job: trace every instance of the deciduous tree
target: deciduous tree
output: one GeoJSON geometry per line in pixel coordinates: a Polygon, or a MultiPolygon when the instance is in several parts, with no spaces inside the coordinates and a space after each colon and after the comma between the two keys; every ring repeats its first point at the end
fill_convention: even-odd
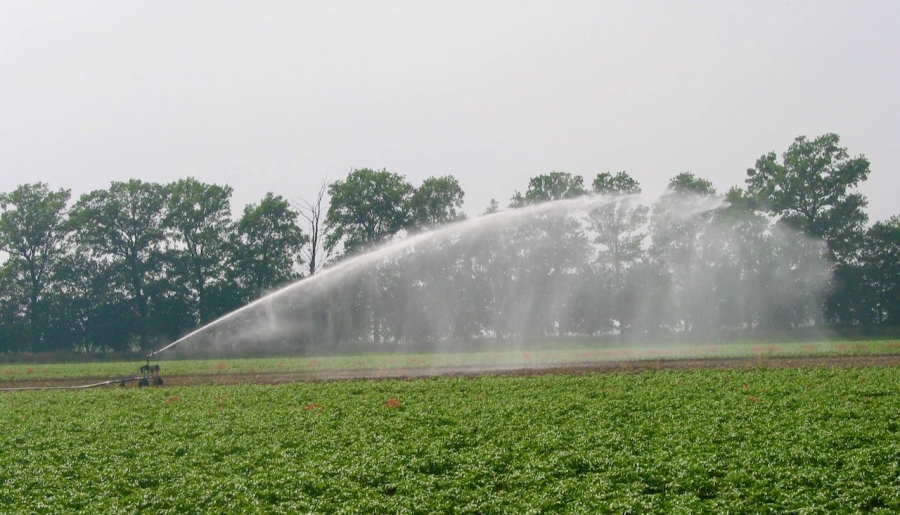
{"type": "Polygon", "coordinates": [[[531,178],[527,189],[524,195],[517,190],[511,200],[510,207],[517,207],[555,200],[574,198],[585,195],[587,191],[584,186],[582,176],[563,172],[554,171],[547,174],[543,174],[531,178]]]}
{"type": "Polygon", "coordinates": [[[456,178],[450,175],[441,177],[430,177],[424,180],[421,186],[415,190],[410,200],[411,210],[414,224],[422,228],[433,228],[440,225],[459,220],[465,217],[464,213],[458,211],[462,206],[465,195],[456,178]]]}
{"type": "Polygon", "coordinates": [[[327,245],[329,236],[332,232],[332,228],[326,221],[327,206],[325,202],[325,197],[327,190],[327,183],[323,180],[315,198],[311,200],[301,199],[295,206],[301,218],[305,219],[309,243],[303,247],[302,254],[305,258],[309,276],[313,275],[330,262],[333,256],[332,248],[327,245]]]}
{"type": "MultiPolygon", "coordinates": [[[[328,247],[333,249],[342,244],[344,255],[359,252],[385,241],[399,231],[410,227],[412,223],[410,200],[415,188],[403,177],[385,170],[377,171],[366,168],[352,171],[345,180],[332,183],[329,188],[331,200],[326,222],[333,230],[328,239],[328,247]]],[[[380,297],[383,293],[381,271],[375,269],[369,277],[374,285],[370,290],[374,296],[365,300],[371,309],[372,319],[372,339],[377,346],[380,342],[383,313],[380,297]]]]}
{"type": "Polygon", "coordinates": [[[868,229],[861,252],[861,262],[865,287],[871,314],[871,322],[878,325],[900,326],[900,216],[893,216],[888,221],[878,222],[868,229]]]}
{"type": "Polygon", "coordinates": [[[77,229],[75,238],[90,250],[94,259],[106,261],[114,272],[114,282],[127,290],[136,317],[141,346],[146,348],[149,344],[151,329],[148,283],[159,279],[160,261],[165,240],[165,229],[164,225],[166,201],[163,185],[131,180],[127,182],[113,182],[107,190],[98,190],[82,195],[71,211],[71,221],[77,229]]]}
{"type": "Polygon", "coordinates": [[[22,184],[12,192],[0,194],[0,250],[10,255],[3,267],[7,269],[6,273],[19,277],[24,286],[26,309],[26,336],[28,349],[35,351],[43,350],[42,339],[42,324],[43,320],[42,297],[57,264],[71,249],[67,238],[70,228],[67,222],[67,205],[70,198],[70,190],[59,189],[53,192],[45,183],[22,184]]]}
{"type": "Polygon", "coordinates": [[[174,244],[169,248],[169,261],[172,267],[169,279],[181,280],[188,289],[198,322],[204,323],[225,312],[231,303],[222,303],[217,297],[226,278],[226,261],[229,255],[229,236],[232,230],[230,207],[231,187],[203,183],[193,178],[187,178],[168,185],[168,210],[165,222],[168,234],[174,244]]]}
{"type": "Polygon", "coordinates": [[[643,257],[643,244],[646,234],[643,230],[647,221],[649,208],[633,196],[642,192],[639,183],[623,170],[615,175],[607,172],[598,174],[592,184],[594,193],[605,196],[604,203],[589,211],[589,225],[595,235],[593,241],[597,246],[596,262],[601,283],[607,285],[607,291],[614,300],[612,304],[612,314],[620,324],[620,328],[624,330],[631,326],[634,322],[629,315],[635,311],[632,307],[635,303],[633,288],[625,288],[625,273],[643,257]]]}
{"type": "Polygon", "coordinates": [[[345,180],[337,180],[329,186],[330,206],[325,221],[334,229],[328,240],[328,246],[333,249],[339,244],[343,244],[344,253],[349,254],[379,243],[401,230],[409,227],[412,221],[409,203],[415,189],[403,176],[383,170],[378,171],[365,168],[352,171],[345,180]]]}
{"type": "Polygon", "coordinates": [[[867,217],[864,209],[868,201],[853,189],[868,177],[870,163],[864,156],[850,157],[846,148],[840,146],[840,136],[830,133],[810,140],[804,136],[798,137],[783,154],[780,163],[774,151],[759,158],[753,168],[748,169],[746,182],[749,192],[761,201],[763,206],[793,227],[811,236],[823,238],[827,243],[833,259],[839,261],[849,258],[863,233],[867,217]]]}
{"type": "Polygon", "coordinates": [[[233,249],[235,255],[234,272],[245,294],[245,302],[258,297],[266,290],[297,277],[297,269],[300,264],[300,252],[303,245],[309,240],[297,224],[298,215],[283,197],[268,193],[259,204],[251,204],[245,207],[243,215],[236,225],[233,235],[233,249]]]}

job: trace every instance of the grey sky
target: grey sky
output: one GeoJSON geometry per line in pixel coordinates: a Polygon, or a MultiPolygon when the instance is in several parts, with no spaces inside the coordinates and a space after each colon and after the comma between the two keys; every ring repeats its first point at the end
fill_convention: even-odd
{"type": "Polygon", "coordinates": [[[710,2],[421,2],[189,2],[185,1],[49,2],[21,0],[0,5],[0,192],[26,182],[43,181],[79,194],[128,178],[165,182],[189,176],[234,187],[234,211],[272,191],[290,198],[313,196],[322,178],[340,179],[355,167],[385,168],[404,175],[416,186],[427,176],[454,174],[466,192],[466,212],[480,214],[493,196],[505,206],[515,189],[524,190],[530,177],[556,169],[583,175],[588,183],[597,172],[627,170],[651,193],[660,192],[671,177],[685,169],[712,180],[720,191],[743,184],[746,169],[767,151],[783,152],[796,136],[838,132],[853,155],[864,154],[872,161],[872,175],[863,188],[872,222],[899,213],[900,187],[900,2],[710,2]]]}

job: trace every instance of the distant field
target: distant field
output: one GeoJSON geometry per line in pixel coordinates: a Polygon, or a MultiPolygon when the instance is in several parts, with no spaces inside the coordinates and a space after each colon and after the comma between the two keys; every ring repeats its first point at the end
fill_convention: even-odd
{"type": "Polygon", "coordinates": [[[672,513],[829,513],[900,512],[900,367],[838,369],[664,372],[431,379],[414,381],[352,381],[279,385],[242,385],[0,393],[0,506],[9,513],[199,513],[672,513]]]}
{"type": "MultiPolygon", "coordinates": [[[[816,356],[883,355],[900,355],[900,341],[894,340],[867,341],[778,343],[680,344],[644,346],[615,344],[586,344],[556,345],[551,349],[532,348],[517,350],[454,353],[444,352],[413,354],[365,354],[352,356],[302,357],[285,357],[242,359],[218,359],[162,361],[163,375],[259,374],[347,370],[400,370],[407,368],[470,366],[534,366],[619,361],[701,358],[816,356]]],[[[0,364],[0,387],[19,381],[31,381],[65,379],[105,379],[136,375],[143,362],[0,364]]]]}

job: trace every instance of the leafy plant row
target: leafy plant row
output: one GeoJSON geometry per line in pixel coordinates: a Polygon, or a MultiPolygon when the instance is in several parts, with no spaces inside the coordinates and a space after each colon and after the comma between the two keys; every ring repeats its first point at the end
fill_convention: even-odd
{"type": "Polygon", "coordinates": [[[808,513],[897,512],[900,508],[900,441],[896,414],[900,408],[900,374],[896,368],[820,369],[794,370],[667,372],[570,376],[451,378],[414,381],[344,382],[267,386],[253,385],[0,394],[0,506],[11,512],[160,513],[498,513],[799,512],[808,513]]]}

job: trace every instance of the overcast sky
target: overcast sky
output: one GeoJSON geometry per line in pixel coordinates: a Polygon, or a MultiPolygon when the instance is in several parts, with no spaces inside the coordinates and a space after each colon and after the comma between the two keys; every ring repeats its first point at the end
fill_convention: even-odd
{"type": "Polygon", "coordinates": [[[872,174],[861,190],[868,198],[872,222],[900,212],[900,1],[760,1],[474,2],[130,1],[122,2],[0,0],[0,192],[36,180],[71,189],[74,196],[130,178],[167,183],[187,176],[234,187],[234,211],[272,191],[291,199],[313,196],[322,178],[341,179],[353,168],[383,168],[406,176],[417,187],[426,177],[453,174],[466,192],[465,211],[480,214],[493,196],[505,206],[516,189],[524,191],[531,176],[555,170],[583,175],[588,184],[597,172],[627,170],[651,193],[661,192],[670,178],[686,169],[711,180],[721,192],[744,182],[746,172],[764,152],[783,152],[797,136],[837,132],[852,155],[865,154],[872,163],[872,174]]]}

